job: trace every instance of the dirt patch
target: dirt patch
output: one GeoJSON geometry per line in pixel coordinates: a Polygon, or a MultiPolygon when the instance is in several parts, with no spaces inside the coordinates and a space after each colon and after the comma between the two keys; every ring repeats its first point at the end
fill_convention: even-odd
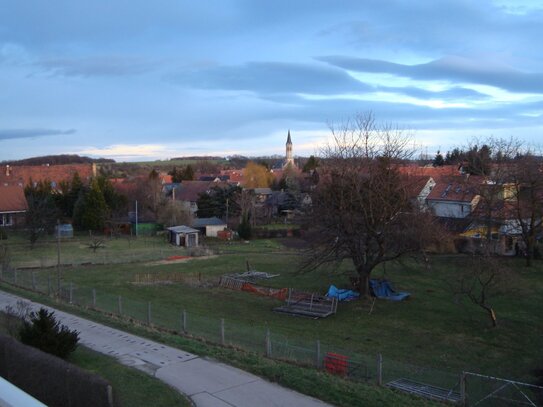
{"type": "Polygon", "coordinates": [[[146,264],[148,265],[154,266],[161,265],[172,264],[185,263],[194,260],[205,260],[218,257],[217,255],[210,255],[208,256],[194,257],[174,256],[171,257],[183,257],[181,258],[175,258],[156,261],[150,262],[146,264]]]}

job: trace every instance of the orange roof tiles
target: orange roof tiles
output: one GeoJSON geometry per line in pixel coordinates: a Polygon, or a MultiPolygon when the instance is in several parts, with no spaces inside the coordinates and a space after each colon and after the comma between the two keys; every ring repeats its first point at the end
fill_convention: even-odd
{"type": "Polygon", "coordinates": [[[454,177],[444,177],[435,182],[436,184],[426,199],[431,200],[446,201],[471,202],[478,193],[478,190],[482,182],[482,178],[474,176],[467,177],[463,176],[458,176],[454,177]]]}
{"type": "Polygon", "coordinates": [[[89,181],[95,175],[95,166],[92,164],[69,164],[67,165],[62,165],[22,166],[5,166],[1,168],[0,175],[0,185],[10,185],[25,186],[29,185],[31,179],[33,182],[46,181],[54,182],[53,188],[56,188],[60,182],[71,181],[73,175],[77,172],[84,183],[89,181]]]}
{"type": "Polygon", "coordinates": [[[24,188],[17,186],[0,186],[0,213],[11,212],[20,212],[28,210],[28,205],[24,193],[24,188]]]}

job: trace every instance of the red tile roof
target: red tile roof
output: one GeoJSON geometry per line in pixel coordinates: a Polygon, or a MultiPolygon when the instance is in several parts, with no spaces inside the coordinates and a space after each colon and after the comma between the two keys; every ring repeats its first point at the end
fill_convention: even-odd
{"type": "Polygon", "coordinates": [[[403,181],[409,198],[417,198],[421,193],[424,188],[432,177],[425,175],[410,175],[405,177],[403,181]]]}
{"type": "Polygon", "coordinates": [[[457,165],[448,165],[436,167],[430,166],[425,166],[423,167],[415,165],[403,165],[398,167],[398,171],[402,174],[424,176],[428,176],[433,178],[436,180],[442,177],[451,177],[459,175],[459,171],[457,165]]]}
{"type": "Polygon", "coordinates": [[[466,202],[472,202],[472,201],[478,193],[479,188],[483,180],[482,177],[470,176],[471,177],[459,176],[454,177],[443,177],[437,180],[436,179],[436,184],[426,199],[430,200],[466,202]]]}
{"type": "Polygon", "coordinates": [[[5,212],[17,212],[26,211],[28,207],[23,188],[18,186],[0,186],[0,213],[5,212]]]}
{"type": "Polygon", "coordinates": [[[31,179],[33,182],[46,181],[55,182],[55,189],[61,181],[71,181],[73,175],[77,172],[84,183],[88,183],[95,174],[93,164],[69,164],[67,165],[62,165],[22,166],[5,166],[1,168],[0,175],[0,185],[12,185],[25,186],[29,185],[31,179]]]}
{"type": "Polygon", "coordinates": [[[243,170],[221,170],[219,175],[227,175],[230,177],[229,180],[231,182],[238,182],[243,184],[244,180],[244,177],[243,170]]]}
{"type": "Polygon", "coordinates": [[[183,181],[180,186],[176,189],[175,196],[175,200],[195,202],[198,200],[200,194],[205,192],[216,184],[212,182],[204,181],[183,181]]]}

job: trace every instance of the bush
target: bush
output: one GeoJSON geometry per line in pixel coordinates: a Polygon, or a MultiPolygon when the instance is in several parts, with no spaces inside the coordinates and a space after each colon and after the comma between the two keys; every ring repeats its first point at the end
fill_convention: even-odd
{"type": "Polygon", "coordinates": [[[252,233],[252,229],[249,220],[245,217],[244,216],[241,222],[238,227],[238,234],[241,239],[248,240],[251,238],[252,233]]]}
{"type": "Polygon", "coordinates": [[[7,240],[8,237],[6,231],[5,232],[4,228],[0,228],[0,240],[7,240]]]}
{"type": "Polygon", "coordinates": [[[41,307],[38,313],[32,312],[29,316],[29,321],[25,320],[19,332],[20,339],[23,343],[37,348],[43,351],[65,359],[71,353],[76,349],[79,338],[79,332],[69,330],[69,328],[59,323],[54,316],[54,311],[49,311],[41,307]]]}

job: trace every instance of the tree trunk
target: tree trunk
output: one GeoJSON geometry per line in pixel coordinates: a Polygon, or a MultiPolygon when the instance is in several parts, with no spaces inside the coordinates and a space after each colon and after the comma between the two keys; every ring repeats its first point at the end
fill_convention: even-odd
{"type": "Polygon", "coordinates": [[[495,313],[492,307],[488,307],[484,306],[483,308],[487,311],[492,322],[492,327],[495,328],[497,327],[497,318],[495,313]]]}
{"type": "Polygon", "coordinates": [[[359,280],[358,283],[358,290],[362,298],[366,298],[370,296],[369,284],[370,274],[367,270],[359,268],[358,271],[359,280]]]}
{"type": "Polygon", "coordinates": [[[531,267],[532,265],[532,261],[534,257],[534,242],[531,236],[527,239],[526,246],[526,267],[531,267]]]}

